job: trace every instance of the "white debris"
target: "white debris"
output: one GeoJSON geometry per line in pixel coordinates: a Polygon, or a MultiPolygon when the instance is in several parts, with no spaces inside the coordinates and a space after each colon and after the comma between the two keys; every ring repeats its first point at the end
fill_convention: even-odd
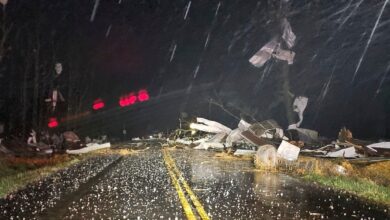
{"type": "Polygon", "coordinates": [[[221,133],[222,131],[218,128],[205,125],[196,123],[191,123],[190,126],[191,129],[194,129],[202,131],[209,133],[221,133]]]}
{"type": "Polygon", "coordinates": [[[280,48],[277,48],[273,54],[271,55],[277,59],[284,61],[288,61],[286,62],[290,65],[293,64],[294,59],[295,55],[295,52],[289,50],[285,50],[280,48]]]}
{"type": "Polygon", "coordinates": [[[277,162],[276,156],[277,154],[275,147],[271,145],[262,145],[264,146],[260,146],[255,155],[255,161],[254,161],[257,168],[272,168],[276,166],[277,162]]]}
{"type": "Polygon", "coordinates": [[[202,123],[207,125],[210,126],[216,127],[220,129],[221,130],[222,130],[226,133],[232,132],[231,131],[231,129],[225,126],[220,123],[214,121],[208,120],[204,118],[199,118],[198,116],[197,121],[198,123],[202,123]]]}
{"type": "Polygon", "coordinates": [[[66,152],[69,154],[80,154],[87,153],[93,151],[111,147],[111,145],[108,141],[108,143],[99,144],[93,143],[87,144],[87,147],[75,150],[67,150],[66,152]]]}
{"type": "Polygon", "coordinates": [[[234,154],[236,156],[238,156],[245,155],[243,156],[248,155],[255,155],[256,153],[256,151],[254,150],[238,149],[237,149],[234,154]]]}
{"type": "Polygon", "coordinates": [[[30,145],[36,145],[37,143],[36,134],[35,130],[31,130],[30,136],[29,137],[27,141],[27,144],[30,145]]]}
{"type": "Polygon", "coordinates": [[[293,103],[293,111],[297,113],[299,117],[299,121],[295,124],[289,125],[288,129],[294,129],[298,128],[301,124],[303,120],[303,114],[305,109],[306,109],[308,101],[308,98],[303,96],[300,96],[296,97],[293,103]]]}
{"type": "Polygon", "coordinates": [[[55,66],[55,71],[58,75],[62,73],[63,69],[62,63],[56,63],[55,66]]]}
{"type": "Polygon", "coordinates": [[[300,152],[300,148],[283,140],[279,147],[277,151],[277,156],[280,158],[282,158],[290,161],[297,160],[300,152]]]}
{"type": "Polygon", "coordinates": [[[221,143],[224,142],[227,135],[224,133],[219,133],[210,138],[207,142],[221,143]]]}
{"type": "Polygon", "coordinates": [[[51,102],[52,106],[52,111],[55,111],[57,104],[58,101],[60,101],[64,102],[65,100],[61,93],[58,89],[53,89],[52,93],[50,98],[46,98],[45,101],[46,102],[51,102]]]}
{"type": "Polygon", "coordinates": [[[194,142],[186,139],[177,139],[173,142],[175,142],[180,144],[189,145],[193,143],[194,142]]]}
{"type": "Polygon", "coordinates": [[[256,67],[261,67],[271,58],[273,53],[278,46],[280,44],[276,41],[278,40],[273,39],[266,44],[250,58],[249,62],[256,67]]]}
{"type": "Polygon", "coordinates": [[[242,133],[241,129],[237,128],[238,129],[235,129],[231,132],[230,133],[227,137],[226,140],[226,146],[228,147],[232,147],[234,143],[235,143],[243,139],[242,135],[241,137],[241,131],[242,133]]]}
{"type": "Polygon", "coordinates": [[[330,152],[325,155],[325,157],[330,157],[351,158],[360,157],[361,155],[357,153],[355,147],[351,147],[343,149],[334,152],[330,152]]]}
{"type": "Polygon", "coordinates": [[[282,37],[286,43],[288,47],[288,48],[292,48],[295,44],[296,36],[293,32],[290,24],[286,18],[285,17],[282,21],[282,26],[283,32],[282,37]]]}
{"type": "Polygon", "coordinates": [[[202,149],[206,150],[210,148],[213,149],[223,149],[225,147],[222,143],[218,143],[212,142],[213,143],[205,142],[203,143],[202,143],[193,149],[202,149]]]}
{"type": "Polygon", "coordinates": [[[373,152],[377,152],[376,148],[377,149],[390,149],[390,142],[381,142],[379,143],[371,144],[366,147],[369,148],[369,149],[375,151],[373,152]]]}
{"type": "Polygon", "coordinates": [[[263,134],[259,137],[261,137],[270,139],[277,138],[288,138],[284,136],[284,132],[283,129],[279,128],[275,128],[275,130],[268,130],[263,134]]]}
{"type": "Polygon", "coordinates": [[[336,165],[335,167],[335,171],[339,174],[342,175],[346,175],[346,168],[344,168],[344,167],[340,165],[336,165]]]}
{"type": "Polygon", "coordinates": [[[190,126],[191,129],[194,129],[210,133],[222,133],[229,134],[231,131],[231,129],[217,122],[208,120],[203,118],[197,118],[197,122],[199,123],[191,123],[190,126]],[[198,124],[201,123],[203,124],[198,124]]]}
{"type": "Polygon", "coordinates": [[[251,125],[252,124],[250,124],[247,122],[241,119],[238,125],[238,127],[241,131],[245,131],[248,130],[251,125]]]}

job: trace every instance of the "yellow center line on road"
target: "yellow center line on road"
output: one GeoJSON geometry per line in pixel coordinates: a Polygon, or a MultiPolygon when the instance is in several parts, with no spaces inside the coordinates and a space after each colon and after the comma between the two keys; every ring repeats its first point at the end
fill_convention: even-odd
{"type": "Polygon", "coordinates": [[[174,173],[175,172],[183,186],[189,196],[199,215],[202,220],[210,220],[210,219],[207,213],[204,209],[203,206],[187,182],[184,178],[182,174],[178,168],[177,168],[176,164],[170,154],[164,149],[163,151],[164,155],[164,158],[169,164],[173,169],[174,173]]]}
{"type": "Polygon", "coordinates": [[[177,178],[172,170],[172,165],[168,163],[168,159],[164,151],[164,158],[165,164],[167,168],[169,174],[171,178],[173,186],[175,187],[177,193],[183,209],[188,220],[196,220],[196,218],[192,210],[190,203],[188,202],[182,189],[177,178]]]}

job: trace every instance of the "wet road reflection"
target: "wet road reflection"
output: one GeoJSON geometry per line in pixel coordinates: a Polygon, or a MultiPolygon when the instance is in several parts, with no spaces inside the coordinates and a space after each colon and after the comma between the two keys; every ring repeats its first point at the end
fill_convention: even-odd
{"type": "Polygon", "coordinates": [[[185,151],[187,152],[174,151],[172,154],[181,170],[190,182],[194,190],[202,201],[211,218],[216,219],[389,219],[388,209],[376,207],[370,204],[366,204],[347,194],[335,192],[329,189],[319,187],[313,184],[309,184],[284,174],[276,173],[266,173],[254,170],[252,161],[226,160],[222,158],[215,158],[214,153],[203,151],[185,151]]]}
{"type": "Polygon", "coordinates": [[[299,180],[284,174],[259,172],[253,169],[252,161],[244,160],[216,158],[214,152],[190,150],[167,150],[172,160],[169,164],[161,149],[152,149],[128,156],[124,156],[118,159],[113,157],[107,162],[107,158],[101,157],[84,162],[89,166],[81,164],[68,169],[36,184],[31,185],[7,198],[0,200],[0,219],[173,219],[187,219],[188,215],[183,211],[182,199],[179,200],[177,187],[173,185],[172,177],[167,173],[170,169],[176,176],[177,182],[184,193],[190,208],[199,220],[199,207],[194,206],[194,199],[189,196],[187,187],[194,193],[205,212],[212,219],[390,219],[389,210],[364,203],[349,195],[342,193],[338,193],[299,180]],[[66,184],[61,184],[62,180],[69,180],[70,176],[75,183],[80,182],[77,188],[68,189],[66,184]],[[98,168],[99,172],[89,172],[94,169],[98,168]],[[189,187],[183,186],[183,180],[187,183],[189,187]],[[176,172],[173,167],[173,163],[177,168],[176,172]],[[53,191],[62,193],[47,193],[53,191]],[[49,206],[46,201],[51,201],[49,206]],[[81,183],[78,179],[84,179],[81,183]]]}

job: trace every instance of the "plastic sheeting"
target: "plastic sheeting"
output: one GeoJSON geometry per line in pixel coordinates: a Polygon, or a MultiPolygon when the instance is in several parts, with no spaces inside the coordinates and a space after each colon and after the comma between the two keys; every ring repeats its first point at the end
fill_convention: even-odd
{"type": "Polygon", "coordinates": [[[308,102],[308,98],[303,96],[300,96],[296,97],[293,103],[293,111],[298,113],[299,121],[295,124],[290,125],[288,128],[289,129],[294,129],[300,127],[301,124],[303,120],[303,114],[307,106],[308,102]]]}

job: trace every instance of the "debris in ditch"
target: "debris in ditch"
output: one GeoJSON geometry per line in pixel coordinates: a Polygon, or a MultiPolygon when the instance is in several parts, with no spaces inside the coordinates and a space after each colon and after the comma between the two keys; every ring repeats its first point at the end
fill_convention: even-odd
{"type": "Polygon", "coordinates": [[[255,123],[250,126],[249,129],[241,133],[242,137],[246,139],[246,140],[254,145],[259,146],[265,145],[266,144],[270,144],[271,139],[283,139],[283,131],[279,125],[273,120],[267,120],[259,123],[255,123]]]}
{"type": "Polygon", "coordinates": [[[277,163],[277,153],[276,148],[272,145],[262,145],[264,146],[260,146],[258,150],[256,152],[254,159],[254,161],[256,168],[265,169],[271,169],[276,167],[277,163]]]}
{"type": "Polygon", "coordinates": [[[202,149],[206,150],[211,149],[224,149],[225,147],[222,143],[210,142],[206,142],[202,143],[194,148],[195,149],[199,150],[202,149]]]}
{"type": "Polygon", "coordinates": [[[197,118],[197,123],[192,123],[190,124],[190,128],[193,129],[209,133],[224,133],[229,134],[231,131],[231,129],[225,126],[220,123],[202,118],[197,118]]]}
{"type": "Polygon", "coordinates": [[[387,156],[385,157],[390,157],[390,142],[380,142],[378,143],[367,145],[367,148],[375,152],[376,155],[387,156]]]}
{"type": "Polygon", "coordinates": [[[277,154],[278,158],[284,159],[289,161],[293,161],[298,159],[298,156],[300,152],[300,148],[288,142],[283,140],[279,147],[278,146],[277,154]]]}
{"type": "Polygon", "coordinates": [[[235,129],[231,132],[230,133],[227,137],[226,140],[226,147],[231,147],[240,141],[243,140],[243,137],[241,136],[242,130],[238,128],[235,129]]]}
{"type": "Polygon", "coordinates": [[[286,132],[286,136],[291,140],[295,141],[299,141],[310,145],[317,144],[319,141],[319,137],[318,132],[313,130],[301,128],[297,128],[293,129],[288,129],[286,132]]]}
{"type": "Polygon", "coordinates": [[[328,152],[324,157],[342,158],[355,158],[362,157],[362,155],[357,153],[355,147],[349,147],[333,152],[328,152]]]}
{"type": "Polygon", "coordinates": [[[71,154],[82,154],[102,149],[109,148],[111,147],[111,144],[109,143],[110,142],[101,144],[95,143],[90,143],[86,145],[86,147],[80,149],[72,150],[66,150],[66,153],[71,154]]]}
{"type": "Polygon", "coordinates": [[[256,151],[254,150],[241,149],[237,149],[234,153],[233,155],[236,156],[244,156],[255,155],[256,153],[256,151]]]}

